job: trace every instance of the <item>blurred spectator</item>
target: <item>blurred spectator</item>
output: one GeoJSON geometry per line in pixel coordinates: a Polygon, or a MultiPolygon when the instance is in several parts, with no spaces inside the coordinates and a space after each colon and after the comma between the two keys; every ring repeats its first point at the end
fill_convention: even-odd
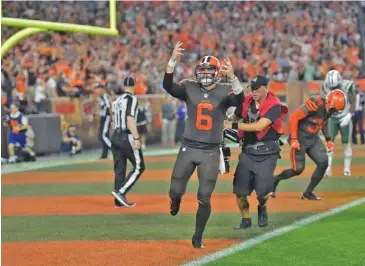
{"type": "Polygon", "coordinates": [[[136,122],[138,134],[139,134],[141,141],[141,147],[142,149],[146,149],[146,141],[148,133],[147,124],[148,124],[147,113],[146,105],[142,102],[138,105],[138,110],[136,122]]]}
{"type": "Polygon", "coordinates": [[[357,145],[357,131],[358,133],[359,131],[360,135],[361,144],[365,144],[364,125],[363,126],[364,120],[365,100],[365,96],[364,92],[358,91],[356,93],[355,107],[355,111],[353,117],[353,125],[352,138],[353,144],[357,145]],[[358,126],[359,130],[356,130],[358,126]]]}
{"type": "Polygon", "coordinates": [[[41,78],[37,78],[35,86],[34,99],[38,114],[40,111],[41,103],[45,101],[47,97],[46,92],[46,85],[43,77],[39,77],[41,78]]]}
{"type": "Polygon", "coordinates": [[[100,159],[107,159],[109,150],[111,147],[110,135],[111,113],[111,103],[109,95],[106,91],[104,85],[100,82],[102,81],[95,81],[95,87],[98,87],[97,92],[98,97],[97,97],[99,104],[99,118],[100,116],[99,125],[99,130],[98,137],[102,147],[102,153],[100,159]]]}
{"type": "Polygon", "coordinates": [[[67,130],[63,137],[62,141],[61,150],[63,152],[67,152],[71,156],[82,152],[82,143],[76,131],[76,126],[74,125],[70,125],[67,130]]]}
{"type": "Polygon", "coordinates": [[[28,119],[23,113],[19,111],[19,107],[14,102],[10,106],[10,113],[7,118],[8,123],[10,127],[9,139],[8,140],[9,163],[15,163],[21,161],[20,158],[23,152],[27,154],[31,159],[29,160],[35,161],[35,154],[31,148],[34,142],[27,143],[27,136],[31,138],[29,140],[34,139],[34,133],[28,132],[28,136],[27,135],[28,128],[31,131],[32,131],[28,123],[28,119]]]}
{"type": "MultiPolygon", "coordinates": [[[[30,92],[28,86],[34,86],[36,79],[43,74],[47,82],[50,76],[55,77],[57,96],[65,96],[78,97],[83,94],[90,94],[93,90],[89,80],[92,75],[99,72],[110,88],[120,86],[117,81],[138,71],[136,94],[146,94],[160,92],[164,64],[172,49],[172,44],[180,40],[190,56],[182,58],[175,72],[176,79],[195,77],[194,68],[197,59],[206,54],[212,54],[220,58],[229,57],[234,65],[235,73],[243,82],[258,74],[265,74],[274,80],[282,81],[293,80],[312,80],[323,79],[329,69],[338,69],[346,79],[354,79],[359,76],[361,63],[359,56],[360,37],[356,22],[357,3],[344,1],[328,2],[193,2],[143,2],[122,1],[117,3],[117,24],[120,34],[119,38],[67,33],[46,33],[34,35],[23,41],[9,51],[2,64],[5,72],[16,81],[16,93],[25,96],[30,92]]],[[[4,1],[3,6],[3,16],[17,17],[109,27],[108,2],[80,1],[59,2],[33,1],[4,1]]],[[[14,28],[2,27],[2,42],[15,32],[14,28]]]]}
{"type": "Polygon", "coordinates": [[[34,152],[33,151],[34,146],[35,142],[35,134],[32,127],[29,124],[26,133],[26,148],[22,150],[21,157],[22,157],[21,161],[28,162],[37,160],[34,152]]]}
{"type": "Polygon", "coordinates": [[[183,101],[179,101],[177,108],[177,113],[176,117],[177,119],[176,130],[176,134],[175,139],[176,143],[180,142],[182,138],[185,127],[185,123],[187,116],[187,112],[186,103],[183,101]]]}
{"type": "Polygon", "coordinates": [[[171,147],[175,147],[175,143],[176,123],[176,110],[174,105],[174,101],[171,97],[166,95],[165,98],[164,102],[161,106],[160,119],[162,123],[161,131],[161,142],[163,147],[165,147],[169,144],[171,147]]]}
{"type": "Polygon", "coordinates": [[[57,93],[57,87],[56,72],[52,70],[49,70],[47,79],[46,80],[46,85],[45,83],[46,91],[46,95],[51,98],[58,96],[57,93]]]}

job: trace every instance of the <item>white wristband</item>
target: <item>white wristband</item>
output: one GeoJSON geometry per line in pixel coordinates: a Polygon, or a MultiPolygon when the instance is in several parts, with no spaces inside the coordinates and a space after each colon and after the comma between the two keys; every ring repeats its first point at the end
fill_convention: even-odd
{"type": "Polygon", "coordinates": [[[173,68],[175,67],[177,63],[176,60],[172,59],[170,59],[168,63],[168,67],[169,66],[173,68]]]}

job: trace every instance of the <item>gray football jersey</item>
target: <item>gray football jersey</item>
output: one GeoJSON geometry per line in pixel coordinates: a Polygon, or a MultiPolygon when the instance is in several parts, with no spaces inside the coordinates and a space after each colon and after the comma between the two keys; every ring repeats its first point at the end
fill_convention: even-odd
{"type": "Polygon", "coordinates": [[[228,96],[231,88],[231,84],[225,83],[217,83],[216,87],[209,91],[204,90],[195,80],[182,80],[179,85],[184,86],[186,91],[187,119],[184,132],[183,137],[188,140],[212,144],[220,144],[223,140],[223,124],[225,117],[226,110],[230,105],[228,100],[228,96]]]}

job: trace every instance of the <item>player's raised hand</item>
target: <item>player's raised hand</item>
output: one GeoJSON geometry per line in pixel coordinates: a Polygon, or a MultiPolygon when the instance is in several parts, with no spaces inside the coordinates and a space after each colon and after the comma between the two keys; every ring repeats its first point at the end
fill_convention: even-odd
{"type": "Polygon", "coordinates": [[[221,72],[225,75],[230,79],[232,79],[234,76],[234,72],[233,67],[229,59],[228,58],[224,60],[225,62],[221,69],[221,72]]]}
{"type": "Polygon", "coordinates": [[[178,61],[183,54],[183,52],[186,50],[182,47],[183,45],[183,43],[179,41],[175,46],[172,54],[170,60],[173,60],[178,61]]]}

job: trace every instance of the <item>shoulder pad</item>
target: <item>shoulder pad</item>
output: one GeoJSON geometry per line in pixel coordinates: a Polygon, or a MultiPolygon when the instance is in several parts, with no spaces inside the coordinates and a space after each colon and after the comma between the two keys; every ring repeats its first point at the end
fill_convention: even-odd
{"type": "Polygon", "coordinates": [[[345,89],[346,89],[350,90],[351,88],[354,89],[356,88],[356,85],[354,81],[350,80],[344,80],[345,89]]]}
{"type": "Polygon", "coordinates": [[[310,97],[305,103],[306,108],[307,107],[309,111],[313,112],[317,111],[319,107],[323,104],[321,99],[320,96],[314,96],[310,97]]]}

